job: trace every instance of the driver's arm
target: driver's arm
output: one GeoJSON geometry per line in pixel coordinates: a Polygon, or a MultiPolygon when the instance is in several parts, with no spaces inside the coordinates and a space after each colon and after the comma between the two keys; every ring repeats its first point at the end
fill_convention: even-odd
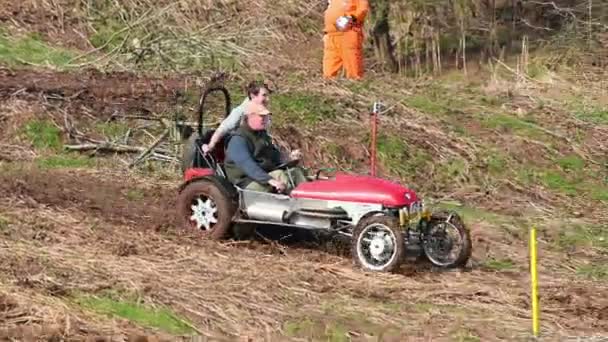
{"type": "Polygon", "coordinates": [[[268,181],[272,179],[270,175],[258,165],[252,157],[245,139],[240,136],[236,135],[231,138],[226,152],[230,159],[232,159],[236,164],[240,168],[253,180],[262,184],[268,184],[268,181]]]}

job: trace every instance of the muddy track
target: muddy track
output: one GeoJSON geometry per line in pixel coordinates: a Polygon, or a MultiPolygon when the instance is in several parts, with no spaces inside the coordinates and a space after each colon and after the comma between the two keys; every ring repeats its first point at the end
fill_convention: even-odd
{"type": "Polygon", "coordinates": [[[75,115],[82,114],[84,108],[95,117],[106,118],[114,114],[133,113],[133,112],[145,114],[162,112],[169,109],[181,100],[186,85],[192,90],[192,80],[188,75],[163,78],[146,77],[126,72],[115,72],[108,74],[90,69],[77,72],[59,72],[24,70],[10,70],[5,68],[0,70],[0,100],[5,101],[10,98],[24,99],[33,102],[45,101],[56,106],[61,107],[75,115]]]}
{"type": "Polygon", "coordinates": [[[43,171],[35,169],[10,172],[3,172],[0,176],[0,197],[16,197],[26,202],[31,201],[62,209],[77,208],[93,216],[102,217],[107,221],[112,223],[147,227],[147,229],[162,230],[173,224],[174,220],[172,215],[174,206],[175,192],[159,186],[153,186],[147,189],[135,188],[128,183],[112,181],[112,177],[105,179],[75,172],[63,171],[43,171]],[[140,200],[145,197],[145,201],[140,200]]]}

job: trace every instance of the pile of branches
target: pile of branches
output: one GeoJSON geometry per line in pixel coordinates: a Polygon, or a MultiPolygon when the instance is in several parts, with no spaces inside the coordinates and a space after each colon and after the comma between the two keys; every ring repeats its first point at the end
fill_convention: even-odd
{"type": "Polygon", "coordinates": [[[100,2],[88,0],[81,0],[78,7],[85,14],[90,36],[97,38],[91,45],[97,45],[95,49],[75,58],[71,62],[71,66],[81,66],[93,63],[107,64],[118,59],[134,66],[157,70],[177,72],[197,66],[211,65],[225,67],[235,67],[244,66],[243,62],[249,59],[266,55],[261,45],[268,41],[287,40],[280,32],[270,15],[263,16],[250,9],[248,12],[244,2],[224,1],[169,1],[129,0],[117,2],[100,2]],[[83,61],[87,57],[100,51],[105,54],[93,61],[83,61]]]}

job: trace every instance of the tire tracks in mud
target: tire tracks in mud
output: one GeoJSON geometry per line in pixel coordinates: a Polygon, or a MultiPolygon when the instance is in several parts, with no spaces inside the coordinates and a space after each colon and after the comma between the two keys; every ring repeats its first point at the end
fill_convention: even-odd
{"type": "Polygon", "coordinates": [[[0,176],[0,197],[16,197],[24,200],[37,202],[53,207],[65,209],[77,208],[88,213],[93,217],[98,216],[111,223],[128,225],[161,231],[175,223],[172,216],[175,198],[169,189],[158,186],[147,188],[134,187],[118,179],[105,179],[73,171],[43,170],[34,169],[9,172],[3,172],[0,176]]]}

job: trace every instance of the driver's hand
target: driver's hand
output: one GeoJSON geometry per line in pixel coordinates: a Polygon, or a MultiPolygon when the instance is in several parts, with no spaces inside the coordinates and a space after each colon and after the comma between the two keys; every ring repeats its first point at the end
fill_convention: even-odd
{"type": "Polygon", "coordinates": [[[272,179],[267,182],[272,186],[275,187],[279,192],[283,192],[285,190],[286,186],[286,184],[280,181],[275,179],[272,179]]]}
{"type": "Polygon", "coordinates": [[[208,144],[203,144],[202,147],[202,151],[206,154],[210,152],[211,150],[211,149],[208,144]]]}
{"type": "Polygon", "coordinates": [[[292,151],[290,154],[290,159],[293,160],[297,160],[302,159],[303,155],[301,151],[299,149],[292,151]]]}

